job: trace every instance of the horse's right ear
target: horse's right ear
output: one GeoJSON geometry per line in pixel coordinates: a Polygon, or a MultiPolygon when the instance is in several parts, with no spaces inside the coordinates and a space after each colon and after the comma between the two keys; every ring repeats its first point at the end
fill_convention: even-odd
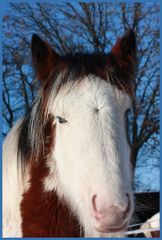
{"type": "Polygon", "coordinates": [[[45,82],[50,73],[54,66],[58,63],[59,59],[59,57],[57,53],[55,53],[55,52],[50,45],[39,37],[38,35],[34,34],[32,37],[31,49],[32,51],[32,58],[37,77],[41,82],[45,82]]]}
{"type": "Polygon", "coordinates": [[[133,30],[129,30],[126,35],[125,35],[117,41],[115,45],[112,49],[112,53],[115,55],[126,57],[126,58],[130,56],[134,58],[136,58],[136,35],[134,31],[133,30]]]}

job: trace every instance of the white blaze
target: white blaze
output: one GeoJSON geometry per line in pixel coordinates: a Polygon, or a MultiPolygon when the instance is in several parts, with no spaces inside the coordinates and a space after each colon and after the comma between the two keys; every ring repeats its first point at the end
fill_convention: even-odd
{"type": "MultiPolygon", "coordinates": [[[[55,160],[57,168],[58,188],[61,195],[61,191],[74,209],[80,218],[81,223],[87,228],[88,235],[94,234],[92,229],[91,208],[91,199],[94,194],[103,194],[109,202],[116,202],[121,206],[125,206],[126,203],[125,192],[132,194],[132,175],[130,163],[130,148],[126,136],[125,113],[131,104],[129,96],[125,93],[120,91],[109,83],[98,78],[90,79],[86,78],[73,88],[69,82],[61,89],[56,98],[51,96],[49,103],[49,111],[55,116],[59,116],[67,120],[67,123],[61,124],[56,120],[56,130],[55,145],[53,155],[53,159],[50,160],[52,165],[55,160]]],[[[52,191],[53,185],[51,179],[47,178],[45,182],[45,188],[52,191]]]]}

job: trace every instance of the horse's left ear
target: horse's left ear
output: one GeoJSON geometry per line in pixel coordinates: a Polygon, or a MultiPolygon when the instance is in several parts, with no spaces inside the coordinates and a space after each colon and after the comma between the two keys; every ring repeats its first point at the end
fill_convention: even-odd
{"type": "Polygon", "coordinates": [[[112,48],[110,56],[112,56],[113,61],[113,65],[115,69],[114,73],[118,80],[119,80],[119,84],[121,87],[121,83],[124,83],[123,86],[126,86],[130,88],[131,89],[127,92],[132,92],[133,94],[135,82],[137,70],[137,66],[136,49],[136,36],[133,30],[130,30],[127,34],[117,41],[114,47],[112,48]]]}
{"type": "Polygon", "coordinates": [[[32,51],[32,58],[37,77],[41,82],[45,82],[51,71],[54,67],[57,63],[58,65],[59,58],[58,54],[54,51],[50,45],[39,37],[38,35],[34,34],[32,37],[31,49],[32,51]]]}
{"type": "Polygon", "coordinates": [[[135,59],[136,59],[136,36],[134,31],[133,30],[129,30],[125,36],[124,36],[116,42],[115,46],[112,48],[111,52],[115,55],[126,59],[127,58],[131,57],[135,59]]]}

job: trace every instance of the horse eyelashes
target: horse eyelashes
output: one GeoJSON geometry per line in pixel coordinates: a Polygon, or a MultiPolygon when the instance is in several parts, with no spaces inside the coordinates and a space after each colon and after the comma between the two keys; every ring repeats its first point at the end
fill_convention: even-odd
{"type": "Polygon", "coordinates": [[[60,124],[64,124],[67,123],[67,120],[66,120],[59,116],[54,117],[57,119],[60,124]]]}

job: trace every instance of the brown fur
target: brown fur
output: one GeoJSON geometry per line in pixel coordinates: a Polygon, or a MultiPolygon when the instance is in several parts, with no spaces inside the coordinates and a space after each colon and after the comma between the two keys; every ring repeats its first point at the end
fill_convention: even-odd
{"type": "Polygon", "coordinates": [[[45,130],[45,143],[39,156],[39,161],[31,159],[31,170],[30,187],[28,191],[24,193],[21,205],[22,223],[22,227],[23,237],[80,237],[80,231],[79,224],[77,220],[73,215],[67,205],[65,201],[58,198],[57,193],[53,191],[49,192],[45,192],[43,188],[43,179],[49,174],[49,170],[46,164],[46,160],[52,149],[54,144],[55,129],[53,125],[53,118],[54,117],[50,116],[46,125],[45,130]]]}

